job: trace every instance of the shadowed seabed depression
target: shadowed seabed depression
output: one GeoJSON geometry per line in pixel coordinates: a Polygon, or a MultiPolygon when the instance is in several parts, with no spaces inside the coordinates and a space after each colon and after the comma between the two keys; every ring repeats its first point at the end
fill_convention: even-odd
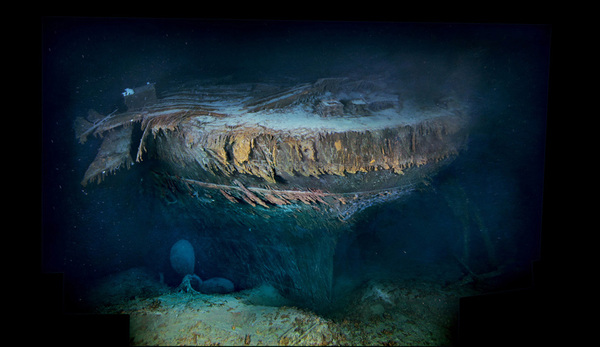
{"type": "Polygon", "coordinates": [[[64,304],[54,334],[73,340],[87,334],[135,345],[438,345],[498,342],[494,333],[473,337],[471,327],[488,332],[483,315],[478,326],[469,315],[480,295],[532,287],[532,264],[540,258],[540,247],[550,35],[548,26],[356,22],[47,18],[43,22],[42,215],[42,274],[63,273],[64,304]],[[112,329],[111,319],[128,322],[112,329]]]}

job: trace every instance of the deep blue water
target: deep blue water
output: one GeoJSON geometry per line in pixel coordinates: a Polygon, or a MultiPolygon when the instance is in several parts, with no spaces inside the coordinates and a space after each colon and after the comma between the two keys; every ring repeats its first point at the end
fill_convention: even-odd
{"type": "MultiPolygon", "coordinates": [[[[134,165],[132,169],[107,178],[103,184],[83,187],[79,184],[88,165],[93,161],[101,139],[92,139],[82,145],[77,143],[71,125],[76,116],[85,116],[90,107],[104,114],[123,107],[120,93],[125,88],[155,82],[159,90],[167,88],[176,81],[229,76],[235,81],[297,80],[308,83],[322,77],[342,76],[358,72],[397,75],[410,84],[415,95],[430,93],[434,87],[463,89],[469,98],[474,121],[467,150],[430,182],[430,188],[414,193],[408,202],[391,203],[365,212],[351,236],[341,239],[336,256],[336,272],[357,274],[362,280],[371,277],[420,276],[433,266],[443,266],[468,252],[469,268],[480,274],[501,268],[508,283],[528,273],[532,261],[539,259],[548,89],[550,30],[547,26],[350,22],[218,21],[132,19],[49,18],[44,20],[42,54],[43,69],[42,170],[42,272],[65,272],[70,301],[80,301],[79,289],[106,275],[142,265],[164,273],[169,284],[178,285],[168,260],[169,247],[180,238],[194,238],[194,227],[187,218],[170,219],[162,215],[142,182],[151,164],[134,165]],[[454,72],[465,78],[465,85],[444,85],[444,77],[454,72]],[[466,210],[470,217],[461,220],[466,210]]],[[[198,255],[200,276],[217,276],[210,263],[219,261],[198,255]]]]}

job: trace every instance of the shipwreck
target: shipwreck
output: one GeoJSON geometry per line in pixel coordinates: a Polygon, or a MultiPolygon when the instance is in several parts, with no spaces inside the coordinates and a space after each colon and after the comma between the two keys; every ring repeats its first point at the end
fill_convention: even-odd
{"type": "Polygon", "coordinates": [[[325,78],[309,83],[220,83],[201,81],[182,83],[171,89],[158,93],[153,83],[128,90],[124,94],[126,112],[102,115],[94,111],[74,121],[76,135],[82,143],[90,136],[101,136],[103,140],[96,157],[84,174],[82,185],[103,181],[104,176],[152,158],[152,178],[157,196],[165,200],[164,211],[175,210],[198,222],[199,232],[207,242],[196,246],[206,252],[229,254],[222,262],[224,276],[230,275],[238,285],[249,286],[266,280],[287,296],[313,307],[321,306],[332,300],[333,258],[338,235],[349,231],[354,218],[369,207],[404,197],[453,160],[465,146],[468,134],[469,115],[463,102],[450,94],[425,102],[406,98],[382,79],[325,78]]]}

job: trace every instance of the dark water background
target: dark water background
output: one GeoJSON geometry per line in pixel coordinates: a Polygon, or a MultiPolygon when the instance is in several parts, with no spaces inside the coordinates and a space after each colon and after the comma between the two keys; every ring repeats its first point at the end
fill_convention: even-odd
{"type": "MultiPolygon", "coordinates": [[[[170,268],[168,256],[171,245],[180,238],[193,238],[193,226],[183,217],[174,219],[162,216],[142,181],[152,165],[146,162],[107,178],[103,184],[83,187],[79,184],[88,165],[93,161],[101,140],[92,138],[82,145],[76,141],[71,125],[76,116],[85,116],[90,107],[105,115],[122,106],[121,91],[153,81],[160,92],[178,81],[229,76],[231,81],[244,82],[282,80],[310,82],[323,77],[345,76],[367,72],[401,78],[417,96],[453,89],[468,99],[474,120],[467,150],[430,182],[430,187],[413,195],[408,203],[392,203],[366,212],[351,235],[340,240],[336,261],[336,273],[356,275],[358,279],[426,276],[445,265],[462,257],[476,274],[501,269],[504,288],[525,283],[532,262],[540,257],[540,243],[550,35],[548,26],[353,22],[220,21],[137,19],[46,18],[43,24],[42,65],[42,272],[65,272],[68,303],[80,303],[82,288],[106,275],[142,265],[164,274],[168,284],[177,285],[177,277],[170,268]],[[448,76],[456,76],[465,83],[448,82],[448,76]]],[[[198,256],[197,271],[202,277],[219,276],[212,269],[217,260],[198,256]]]]}

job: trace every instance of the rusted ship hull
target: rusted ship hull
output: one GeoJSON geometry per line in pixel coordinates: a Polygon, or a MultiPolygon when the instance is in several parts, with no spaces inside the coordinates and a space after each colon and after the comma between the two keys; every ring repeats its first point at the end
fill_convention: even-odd
{"type": "Polygon", "coordinates": [[[152,156],[159,164],[154,169],[158,192],[174,209],[176,204],[205,227],[202,231],[213,251],[225,251],[234,254],[236,260],[227,262],[223,268],[240,278],[240,273],[247,273],[248,285],[257,279],[269,281],[292,297],[307,299],[317,306],[330,299],[333,255],[338,234],[348,228],[349,222],[355,214],[375,204],[397,199],[405,195],[457,155],[466,143],[468,119],[461,104],[449,97],[433,106],[415,104],[392,92],[380,80],[356,80],[336,78],[292,86],[265,84],[212,85],[189,83],[156,99],[153,87],[142,87],[127,112],[103,117],[93,114],[76,122],[76,130],[81,141],[91,134],[106,136],[96,159],[91,165],[82,182],[99,181],[107,174],[134,162],[129,150],[137,148],[136,162],[152,156]],[[140,141],[133,144],[131,127],[141,126],[142,135],[140,141]]]}

